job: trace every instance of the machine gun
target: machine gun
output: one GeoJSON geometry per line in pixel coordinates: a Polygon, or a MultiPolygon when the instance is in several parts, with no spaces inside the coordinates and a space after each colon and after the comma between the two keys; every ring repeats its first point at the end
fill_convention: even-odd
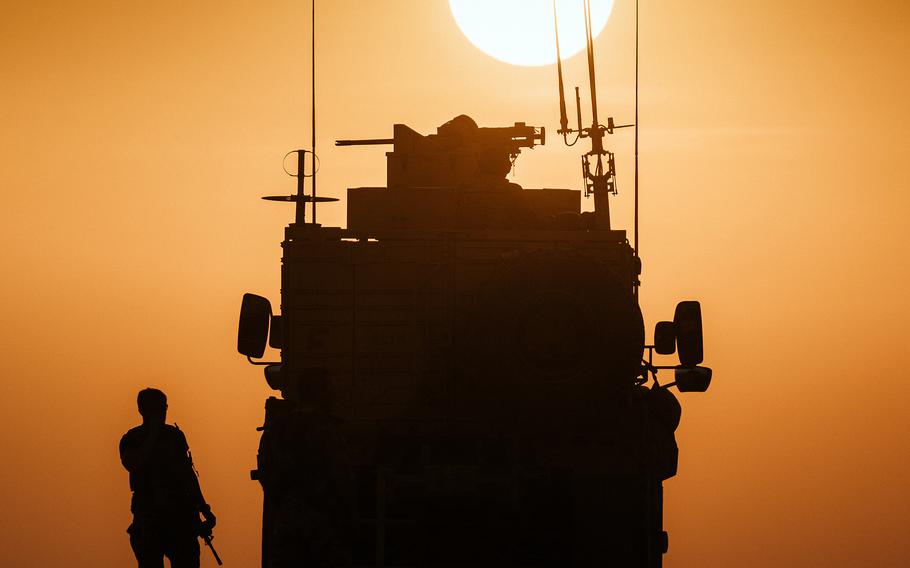
{"type": "Polygon", "coordinates": [[[510,127],[481,128],[468,116],[460,115],[439,127],[436,134],[421,135],[405,125],[395,124],[392,138],[380,139],[345,139],[336,141],[336,146],[360,146],[393,144],[393,151],[388,154],[388,169],[387,188],[409,187],[413,188],[446,187],[495,189],[510,186],[506,178],[522,149],[546,144],[546,129],[519,122],[510,127]]]}

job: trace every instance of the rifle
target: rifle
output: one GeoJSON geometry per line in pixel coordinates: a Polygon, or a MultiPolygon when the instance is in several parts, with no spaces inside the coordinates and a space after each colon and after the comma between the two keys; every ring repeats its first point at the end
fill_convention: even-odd
{"type": "MultiPolygon", "coordinates": [[[[212,533],[214,522],[209,520],[208,514],[206,514],[206,520],[201,522],[199,529],[199,535],[203,540],[204,544],[210,549],[215,559],[218,566],[224,565],[212,543],[213,537],[212,533]]],[[[187,449],[187,455],[195,483],[195,488],[201,500],[202,498],[201,488],[199,488],[198,481],[199,474],[194,465],[191,452],[187,449]]],[[[210,515],[210,508],[206,504],[205,507],[210,515]]],[[[179,427],[175,422],[174,426],[179,431],[179,427]]]]}

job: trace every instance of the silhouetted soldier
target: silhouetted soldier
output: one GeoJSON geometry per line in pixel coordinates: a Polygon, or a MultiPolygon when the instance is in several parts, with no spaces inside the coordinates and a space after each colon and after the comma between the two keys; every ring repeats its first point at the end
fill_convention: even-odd
{"type": "Polygon", "coordinates": [[[193,466],[185,436],[177,427],[165,424],[167,409],[166,395],[160,390],[148,388],[138,392],[137,405],[143,420],[142,425],[131,429],[122,437],[119,448],[122,463],[129,473],[130,487],[133,493],[131,507],[133,521],[128,530],[131,545],[140,568],[163,567],[163,557],[167,556],[173,568],[197,568],[200,564],[199,536],[210,534],[216,519],[204,499],[193,466]],[[205,522],[200,521],[200,513],[204,516],[205,522]]]}

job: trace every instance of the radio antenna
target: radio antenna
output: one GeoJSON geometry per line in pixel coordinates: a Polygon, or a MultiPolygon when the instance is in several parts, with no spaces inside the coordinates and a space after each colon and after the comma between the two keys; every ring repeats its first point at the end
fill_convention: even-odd
{"type": "MultiPolygon", "coordinates": [[[[634,136],[634,239],[633,248],[635,257],[639,257],[639,0],[636,0],[635,9],[635,103],[634,136]]],[[[636,296],[638,292],[638,286],[636,286],[636,296]]]]}
{"type": "Polygon", "coordinates": [[[582,156],[582,166],[585,196],[594,196],[594,224],[597,230],[611,230],[611,225],[608,195],[616,195],[616,175],[614,154],[604,148],[604,137],[608,134],[613,134],[614,130],[633,126],[632,124],[615,125],[612,117],[608,118],[606,125],[600,124],[598,115],[592,22],[591,0],[584,0],[583,5],[588,75],[591,98],[592,121],[590,127],[583,127],[581,117],[581,104],[578,87],[576,87],[576,109],[578,117],[578,129],[569,128],[567,121],[557,17],[557,1],[553,0],[554,23],[556,28],[557,66],[559,85],[560,107],[560,131],[566,144],[570,147],[581,138],[589,138],[591,142],[591,150],[582,156]],[[568,143],[568,134],[576,134],[575,142],[568,143]]]}
{"type": "Polygon", "coordinates": [[[602,136],[597,136],[594,131],[598,130],[599,124],[598,120],[596,88],[595,69],[592,24],[590,0],[584,0],[584,12],[587,58],[591,98],[592,116],[592,130],[591,135],[593,146],[592,152],[597,153],[602,149],[602,136]]]}
{"type": "Polygon", "coordinates": [[[558,19],[556,1],[554,0],[553,5],[554,24],[555,30],[556,48],[558,79],[559,98],[560,110],[560,128],[557,132],[563,136],[567,143],[567,135],[569,131],[565,96],[563,74],[559,37],[558,19]]]}
{"type": "Polygon", "coordinates": [[[312,134],[310,150],[300,149],[290,151],[284,156],[283,163],[284,170],[289,176],[297,178],[297,194],[265,196],[261,198],[269,201],[295,203],[295,224],[305,224],[306,220],[305,204],[309,202],[312,206],[312,224],[316,225],[316,205],[320,202],[336,202],[339,198],[327,197],[317,197],[316,188],[316,174],[319,168],[319,159],[315,152],[316,148],[316,62],[315,51],[316,43],[315,39],[316,29],[316,0],[312,0],[312,18],[311,27],[312,33],[311,56],[311,79],[312,89],[311,93],[312,105],[311,110],[312,134]],[[297,154],[297,173],[291,173],[286,166],[287,157],[292,153],[297,154]],[[305,171],[305,157],[308,152],[311,156],[312,173],[308,176],[305,171]],[[311,177],[311,195],[305,195],[304,182],[306,177],[311,177]]]}
{"type": "Polygon", "coordinates": [[[312,104],[311,111],[312,135],[311,144],[311,150],[313,157],[313,170],[311,183],[312,201],[312,222],[316,225],[316,162],[315,158],[316,154],[316,57],[316,0],[312,0],[311,34],[312,38],[311,53],[311,100],[312,104]]]}

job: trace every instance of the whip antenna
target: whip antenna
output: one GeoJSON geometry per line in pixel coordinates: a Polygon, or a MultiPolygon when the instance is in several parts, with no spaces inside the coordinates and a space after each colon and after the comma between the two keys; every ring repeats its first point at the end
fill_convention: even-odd
{"type": "Polygon", "coordinates": [[[558,21],[556,0],[553,0],[553,9],[556,47],[558,78],[559,99],[560,109],[560,128],[558,133],[566,137],[568,133],[568,122],[565,97],[563,75],[559,37],[558,21]]]}
{"type": "Polygon", "coordinates": [[[306,215],[305,206],[309,202],[312,206],[312,223],[316,225],[316,206],[318,202],[336,202],[339,198],[325,197],[317,197],[316,190],[316,174],[319,168],[320,161],[315,152],[316,148],[316,91],[315,82],[316,74],[315,59],[316,7],[316,1],[312,0],[312,30],[311,61],[312,105],[311,110],[312,134],[310,150],[300,149],[290,151],[285,156],[283,162],[284,171],[290,176],[297,178],[297,194],[264,196],[262,199],[275,202],[286,202],[295,204],[295,224],[305,224],[306,215]],[[291,173],[286,166],[287,157],[291,154],[297,154],[297,173],[291,173]],[[309,176],[305,172],[305,157],[308,152],[311,156],[312,172],[309,176]],[[304,182],[306,177],[311,177],[311,195],[305,195],[304,182]]]}
{"type": "MultiPolygon", "coordinates": [[[[586,42],[587,58],[589,74],[589,79],[591,95],[592,117],[592,129],[596,129],[599,125],[598,120],[595,71],[594,54],[591,14],[590,0],[584,0],[584,13],[586,42]]],[[[595,145],[594,151],[597,152],[599,145],[595,145]]],[[[593,136],[592,141],[601,139],[593,136]]]]}
{"type": "MultiPolygon", "coordinates": [[[[311,53],[311,100],[312,104],[311,111],[312,133],[311,148],[311,152],[314,157],[316,156],[316,69],[315,65],[316,59],[315,55],[316,43],[316,24],[315,20],[316,10],[316,0],[312,0],[311,34],[312,38],[311,53]]],[[[316,169],[314,160],[313,165],[314,165],[311,183],[312,200],[312,223],[316,224],[316,169]]]]}
{"type": "MultiPolygon", "coordinates": [[[[639,257],[639,0],[636,0],[635,23],[635,103],[634,136],[634,248],[633,246],[635,256],[639,257]]],[[[636,295],[638,288],[636,285],[636,295]]]]}
{"type": "MultiPolygon", "coordinates": [[[[638,266],[640,266],[639,239],[639,0],[636,0],[635,5],[635,93],[634,146],[634,228],[633,251],[634,257],[639,259],[638,266]]],[[[640,287],[640,274],[635,280],[634,293],[636,300],[638,300],[640,287]]]]}

